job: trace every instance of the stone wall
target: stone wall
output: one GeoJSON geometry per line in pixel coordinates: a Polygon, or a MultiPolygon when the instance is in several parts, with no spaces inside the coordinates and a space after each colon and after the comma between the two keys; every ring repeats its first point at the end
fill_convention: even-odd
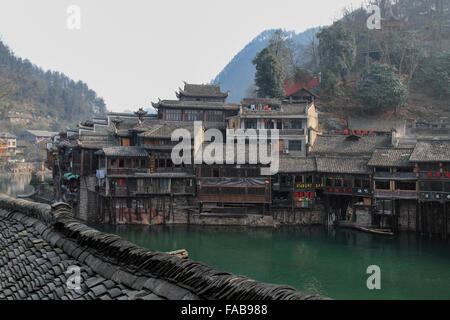
{"type": "Polygon", "coordinates": [[[239,226],[266,227],[274,227],[276,223],[272,217],[273,216],[254,215],[250,214],[244,215],[237,215],[205,214],[192,214],[189,219],[189,224],[200,225],[216,225],[239,226]]]}
{"type": "Polygon", "coordinates": [[[356,220],[356,224],[357,224],[361,226],[366,226],[371,225],[371,216],[370,211],[368,207],[355,207],[356,220]]]}
{"type": "Polygon", "coordinates": [[[97,184],[97,178],[93,175],[89,175],[87,176],[80,176],[79,184],[79,193],[78,204],[77,208],[76,217],[84,221],[88,221],[95,220],[95,216],[98,210],[97,203],[98,200],[96,195],[95,188],[97,184]]]}
{"type": "Polygon", "coordinates": [[[284,225],[308,225],[323,224],[326,218],[325,210],[322,204],[316,202],[314,208],[295,208],[293,211],[289,208],[283,209],[281,208],[273,209],[273,215],[275,222],[284,225]]]}

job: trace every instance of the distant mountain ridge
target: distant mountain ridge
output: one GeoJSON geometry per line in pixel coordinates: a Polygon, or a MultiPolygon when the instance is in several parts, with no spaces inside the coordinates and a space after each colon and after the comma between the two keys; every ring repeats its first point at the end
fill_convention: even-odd
{"type": "Polygon", "coordinates": [[[100,97],[82,81],[74,81],[62,73],[43,69],[33,64],[28,60],[15,56],[12,50],[0,40],[0,125],[6,130],[17,132],[25,128],[32,129],[44,129],[54,131],[60,130],[68,123],[89,118],[95,115],[101,115],[106,113],[105,101],[100,97]],[[14,117],[14,122],[10,119],[14,117]]]}
{"type": "MultiPolygon", "coordinates": [[[[239,103],[246,94],[246,90],[252,85],[254,81],[255,67],[252,63],[252,61],[258,52],[259,52],[267,46],[272,35],[277,29],[272,29],[264,31],[247,44],[243,49],[236,54],[233,58],[215,78],[211,82],[211,84],[220,84],[222,91],[230,91],[227,101],[232,102],[239,103]]],[[[288,36],[293,40],[294,44],[306,45],[311,35],[315,35],[320,28],[321,27],[316,27],[308,29],[301,33],[297,33],[294,31],[287,31],[288,36]]]]}

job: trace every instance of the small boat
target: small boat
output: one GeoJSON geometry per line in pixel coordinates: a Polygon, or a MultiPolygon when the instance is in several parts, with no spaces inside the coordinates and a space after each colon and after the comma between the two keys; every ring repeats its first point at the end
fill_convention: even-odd
{"type": "Polygon", "coordinates": [[[376,234],[386,235],[393,236],[394,234],[394,232],[390,229],[372,228],[373,227],[363,226],[355,226],[355,228],[361,231],[363,231],[376,234]]]}

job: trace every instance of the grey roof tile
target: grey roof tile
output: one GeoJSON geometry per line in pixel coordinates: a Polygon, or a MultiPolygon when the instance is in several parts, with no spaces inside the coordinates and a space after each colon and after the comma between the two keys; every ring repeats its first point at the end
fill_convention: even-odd
{"type": "Polygon", "coordinates": [[[450,162],[450,139],[448,140],[425,140],[417,142],[413,151],[410,158],[410,161],[417,162],[450,162]]]}

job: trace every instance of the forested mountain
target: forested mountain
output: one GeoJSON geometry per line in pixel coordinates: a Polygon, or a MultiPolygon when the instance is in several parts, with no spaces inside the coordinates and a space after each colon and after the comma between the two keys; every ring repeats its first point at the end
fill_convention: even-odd
{"type": "Polygon", "coordinates": [[[376,0],[371,3],[378,5],[381,12],[381,24],[377,27],[369,28],[373,14],[363,8],[355,10],[346,10],[343,18],[327,28],[322,29],[318,34],[319,44],[318,48],[322,83],[319,94],[321,98],[321,110],[343,119],[350,115],[369,116],[388,118],[400,117],[412,120],[434,119],[444,116],[450,116],[450,108],[448,101],[450,90],[448,85],[450,78],[450,2],[445,0],[376,0]]]}
{"type": "Polygon", "coordinates": [[[29,60],[16,57],[11,50],[0,40],[0,125],[3,130],[9,130],[14,132],[21,131],[24,127],[54,130],[62,129],[65,123],[73,123],[78,120],[90,118],[93,114],[104,114],[106,110],[104,101],[82,81],[75,82],[62,73],[51,71],[45,71],[33,64],[29,60]]]}
{"type": "MultiPolygon", "coordinates": [[[[227,101],[239,103],[244,96],[248,95],[247,92],[253,85],[255,72],[255,67],[252,62],[258,52],[267,47],[272,36],[276,32],[275,28],[270,30],[266,30],[256,37],[239,52],[235,56],[215,78],[212,82],[212,84],[220,84],[223,91],[230,90],[230,93],[227,101]]],[[[311,41],[315,36],[320,27],[312,28],[300,33],[296,33],[293,31],[285,32],[294,45],[301,51],[306,48],[311,41]]],[[[301,59],[303,55],[299,55],[296,59],[301,59]]]]}
{"type": "Polygon", "coordinates": [[[392,118],[400,117],[412,120],[423,119],[433,119],[450,115],[449,97],[450,63],[450,2],[446,0],[375,0],[370,3],[379,7],[380,18],[375,16],[373,9],[362,7],[355,10],[343,8],[343,17],[327,27],[311,29],[299,34],[277,30],[270,30],[263,32],[238,53],[212,82],[221,84],[222,89],[230,91],[229,101],[239,102],[243,96],[277,96],[283,89],[282,84],[286,79],[297,80],[320,75],[321,83],[315,90],[321,98],[317,102],[320,111],[328,117],[338,120],[345,119],[349,116],[392,118]],[[278,90],[267,90],[276,84],[278,90]],[[255,82],[255,71],[258,67],[261,72],[257,74],[255,82]],[[374,23],[374,19],[378,19],[378,27],[374,23]]]}

